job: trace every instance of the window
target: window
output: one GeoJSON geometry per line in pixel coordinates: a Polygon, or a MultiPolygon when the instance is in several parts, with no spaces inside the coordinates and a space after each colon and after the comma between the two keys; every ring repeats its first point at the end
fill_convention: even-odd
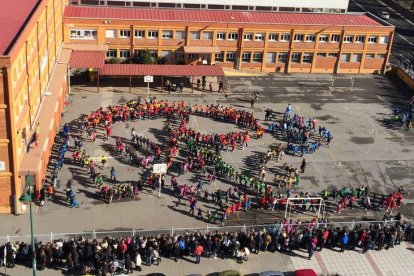
{"type": "Polygon", "coordinates": [[[152,39],[157,38],[158,38],[158,31],[154,31],[156,30],[152,31],[148,31],[148,38],[154,38],[152,39]]]}
{"type": "Polygon", "coordinates": [[[269,34],[269,41],[278,41],[278,34],[276,33],[273,33],[269,34]]]}
{"type": "Polygon", "coordinates": [[[117,54],[117,51],[114,49],[109,49],[106,53],[106,57],[109,58],[116,58],[117,54]]]}
{"type": "Polygon", "coordinates": [[[120,38],[129,38],[130,36],[130,30],[120,30],[119,35],[120,38]]]}
{"type": "Polygon", "coordinates": [[[351,58],[351,62],[361,62],[361,60],[362,54],[358,53],[353,53],[355,54],[352,54],[351,58]]]}
{"type": "Polygon", "coordinates": [[[251,57],[251,53],[249,52],[243,52],[242,55],[242,62],[250,62],[251,57]]]}
{"type": "Polygon", "coordinates": [[[135,30],[134,33],[134,37],[137,38],[145,38],[145,30],[135,30]]]}
{"type": "Polygon", "coordinates": [[[294,41],[296,42],[300,42],[303,41],[304,35],[302,34],[296,34],[294,37],[294,41]]]}
{"type": "Polygon", "coordinates": [[[341,36],[337,34],[335,34],[331,36],[331,42],[338,43],[340,40],[341,36]]]}
{"type": "Polygon", "coordinates": [[[337,58],[338,56],[338,54],[336,53],[329,53],[328,55],[329,57],[333,57],[337,58]]]}
{"type": "Polygon", "coordinates": [[[70,38],[73,39],[96,39],[97,33],[97,31],[95,30],[70,30],[70,38]]]}
{"type": "Polygon", "coordinates": [[[276,53],[267,53],[266,59],[266,63],[275,63],[276,61],[276,53]]]}
{"type": "Polygon", "coordinates": [[[369,59],[370,58],[375,58],[375,54],[373,53],[367,53],[365,56],[365,58],[369,59]]]}
{"type": "Polygon", "coordinates": [[[263,59],[263,53],[259,52],[254,52],[253,55],[253,62],[258,62],[262,63],[263,59]]]}
{"type": "Polygon", "coordinates": [[[364,43],[365,39],[365,36],[361,35],[357,35],[356,37],[355,35],[355,43],[364,43]]]}
{"type": "Polygon", "coordinates": [[[303,63],[312,63],[313,55],[312,53],[304,53],[303,56],[303,63]]]}
{"type": "MultiPolygon", "coordinates": [[[[200,32],[196,31],[192,31],[191,33],[190,31],[190,38],[194,40],[199,40],[200,38],[200,32]]],[[[204,39],[204,35],[203,33],[203,37],[204,39]]]]}
{"type": "Polygon", "coordinates": [[[238,38],[238,33],[229,33],[228,36],[228,40],[237,40],[238,38]]]}
{"type": "Polygon", "coordinates": [[[130,50],[120,50],[119,52],[120,58],[129,58],[130,56],[130,50]]]}
{"type": "Polygon", "coordinates": [[[184,58],[184,52],[178,51],[176,51],[175,54],[175,59],[178,60],[183,60],[184,58]]]}
{"type": "Polygon", "coordinates": [[[258,33],[256,34],[255,35],[255,41],[264,41],[265,39],[265,34],[263,33],[258,33]]]}
{"type": "Polygon", "coordinates": [[[377,54],[376,58],[385,59],[385,54],[377,54]]]}
{"type": "Polygon", "coordinates": [[[343,62],[349,62],[350,60],[350,58],[351,54],[347,53],[343,54],[341,54],[340,61],[343,62]]]}
{"type": "Polygon", "coordinates": [[[329,41],[329,36],[327,35],[320,35],[319,38],[319,42],[325,43],[329,41]]]}
{"type": "Polygon", "coordinates": [[[198,58],[198,54],[194,53],[190,53],[189,55],[189,59],[192,60],[194,60],[198,58]]]}
{"type": "Polygon", "coordinates": [[[162,36],[163,39],[172,39],[173,37],[173,31],[163,31],[162,36]]]}
{"type": "Polygon", "coordinates": [[[110,30],[106,30],[105,32],[106,38],[115,38],[116,36],[116,30],[112,29],[110,30]]]}
{"type": "Polygon", "coordinates": [[[213,32],[203,32],[203,40],[212,40],[213,38],[213,32]]]}
{"type": "Polygon", "coordinates": [[[221,62],[224,60],[224,53],[222,52],[218,52],[220,53],[215,53],[215,60],[221,62]]]}
{"type": "Polygon", "coordinates": [[[186,39],[186,32],[184,31],[176,31],[176,39],[180,39],[182,40],[186,39]]]}
{"type": "Polygon", "coordinates": [[[388,44],[389,42],[389,36],[380,36],[379,39],[379,43],[384,44],[388,44]]]}
{"type": "Polygon", "coordinates": [[[150,51],[149,52],[152,59],[157,59],[158,57],[158,52],[154,50],[150,51]]]}
{"type": "Polygon", "coordinates": [[[227,52],[226,55],[226,61],[235,61],[236,59],[236,52],[227,52]]]}
{"type": "Polygon", "coordinates": [[[291,61],[295,63],[300,63],[301,57],[301,53],[292,53],[292,57],[291,61]]]}
{"type": "Polygon", "coordinates": [[[320,57],[325,57],[328,55],[325,53],[317,53],[317,56],[320,57]]]}
{"type": "Polygon", "coordinates": [[[306,35],[306,42],[315,42],[316,38],[315,35],[311,34],[313,35],[306,35]]]}
{"type": "Polygon", "coordinates": [[[368,39],[368,43],[377,43],[378,39],[377,36],[369,36],[368,39]]]}
{"type": "Polygon", "coordinates": [[[280,41],[285,42],[291,41],[290,40],[290,34],[281,34],[280,39],[280,41]]]}
{"type": "Polygon", "coordinates": [[[281,62],[282,62],[286,63],[288,59],[288,53],[279,53],[278,57],[278,61],[281,62]]]}
{"type": "Polygon", "coordinates": [[[167,50],[163,50],[165,51],[161,51],[161,57],[169,61],[171,60],[172,52],[173,51],[167,50]]]}
{"type": "Polygon", "coordinates": [[[347,43],[352,43],[353,39],[353,37],[349,35],[345,35],[347,36],[344,36],[344,42],[347,43]]]}
{"type": "Polygon", "coordinates": [[[216,39],[219,40],[225,40],[226,38],[226,33],[222,32],[218,32],[216,35],[216,39]]]}
{"type": "Polygon", "coordinates": [[[243,37],[244,40],[252,40],[253,38],[253,34],[251,33],[245,33],[243,37]]]}

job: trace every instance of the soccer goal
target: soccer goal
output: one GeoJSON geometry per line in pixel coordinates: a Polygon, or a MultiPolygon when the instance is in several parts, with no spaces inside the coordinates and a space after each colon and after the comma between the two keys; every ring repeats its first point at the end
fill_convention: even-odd
{"type": "Polygon", "coordinates": [[[321,214],[324,215],[325,211],[325,203],[322,197],[308,197],[306,198],[287,198],[285,210],[285,219],[290,219],[290,216],[292,209],[296,210],[296,208],[301,207],[304,205],[310,208],[306,208],[307,211],[311,208],[315,211],[318,218],[320,218],[321,214]],[[308,202],[307,204],[303,204],[301,200],[307,200],[308,202]]]}
{"type": "Polygon", "coordinates": [[[231,81],[229,80],[227,81],[226,94],[230,95],[231,93],[232,86],[237,85],[245,85],[243,86],[247,87],[249,95],[250,97],[252,94],[252,82],[250,81],[231,81]]]}
{"type": "Polygon", "coordinates": [[[350,76],[331,76],[331,83],[329,89],[331,92],[338,91],[348,90],[348,91],[352,92],[354,87],[354,77],[350,76]]]}

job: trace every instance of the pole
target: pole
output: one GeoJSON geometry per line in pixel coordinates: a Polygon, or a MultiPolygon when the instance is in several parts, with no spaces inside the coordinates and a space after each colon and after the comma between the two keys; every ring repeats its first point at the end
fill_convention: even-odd
{"type": "Polygon", "coordinates": [[[159,187],[158,192],[158,197],[161,197],[161,178],[162,174],[159,175],[158,184],[159,186],[158,189],[159,187]]]}
{"type": "Polygon", "coordinates": [[[322,202],[322,200],[319,200],[319,206],[318,213],[317,217],[320,218],[320,214],[322,202]]]}
{"type": "Polygon", "coordinates": [[[149,86],[149,80],[147,80],[147,98],[149,101],[149,94],[150,90],[148,89],[150,89],[149,86]]]}
{"type": "Polygon", "coordinates": [[[68,94],[71,95],[71,88],[70,75],[70,71],[69,62],[67,65],[67,76],[68,80],[67,78],[68,84],[68,94]]]}
{"type": "Polygon", "coordinates": [[[32,212],[32,188],[33,187],[29,186],[29,192],[30,200],[29,204],[30,216],[30,221],[31,239],[32,258],[32,270],[33,276],[36,276],[36,255],[34,241],[33,221],[32,212]]]}
{"type": "Polygon", "coordinates": [[[287,216],[287,212],[289,203],[289,198],[288,198],[286,203],[285,214],[285,220],[287,216]]]}

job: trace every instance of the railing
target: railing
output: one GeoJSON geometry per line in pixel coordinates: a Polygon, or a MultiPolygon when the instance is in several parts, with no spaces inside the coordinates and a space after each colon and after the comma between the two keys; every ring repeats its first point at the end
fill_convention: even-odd
{"type": "MultiPolygon", "coordinates": [[[[253,231],[255,232],[271,230],[282,226],[286,226],[288,224],[276,223],[278,224],[254,225],[219,226],[211,226],[207,225],[203,227],[193,228],[176,228],[150,229],[146,230],[140,229],[135,229],[116,231],[95,231],[67,233],[55,233],[51,232],[47,234],[39,234],[35,235],[35,240],[38,242],[52,242],[61,239],[63,240],[73,238],[73,239],[81,236],[86,239],[102,239],[109,236],[113,238],[120,237],[124,237],[139,236],[143,235],[147,236],[172,235],[181,235],[187,233],[193,233],[197,232],[202,233],[213,233],[217,231],[224,232],[247,232],[253,231]]],[[[339,222],[315,223],[311,226],[317,228],[336,227],[347,227],[352,230],[357,225],[366,225],[379,224],[383,226],[396,223],[392,220],[385,221],[357,221],[339,222]]],[[[7,242],[30,242],[30,235],[7,235],[5,236],[0,236],[0,245],[1,245],[7,242]]],[[[307,222],[304,222],[300,224],[289,224],[290,226],[309,227],[311,223],[307,222]]]]}
{"type": "Polygon", "coordinates": [[[399,63],[394,65],[395,66],[405,72],[410,78],[414,80],[414,67],[411,61],[403,56],[401,54],[399,57],[399,63]]]}

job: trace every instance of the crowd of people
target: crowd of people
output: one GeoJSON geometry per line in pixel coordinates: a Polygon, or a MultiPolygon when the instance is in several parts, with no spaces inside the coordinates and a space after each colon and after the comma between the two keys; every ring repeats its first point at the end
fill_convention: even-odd
{"type": "Polygon", "coordinates": [[[271,254],[277,252],[289,255],[296,251],[307,252],[308,259],[312,258],[315,251],[321,251],[325,249],[341,252],[348,250],[353,250],[364,253],[370,250],[389,250],[405,241],[412,242],[414,238],[414,227],[397,216],[393,221],[387,223],[362,225],[358,224],[349,227],[337,226],[326,221],[319,221],[315,219],[309,222],[283,220],[279,223],[257,229],[237,232],[226,232],[222,231],[186,233],[181,234],[143,235],[139,234],[118,238],[106,237],[101,240],[95,239],[86,239],[81,236],[74,238],[56,240],[52,242],[35,242],[35,253],[28,242],[8,242],[0,247],[0,266],[5,265],[10,268],[14,268],[16,264],[30,267],[32,262],[32,255],[36,258],[37,269],[41,271],[48,269],[61,269],[69,273],[103,275],[110,273],[131,273],[144,270],[144,266],[159,265],[163,258],[170,259],[176,262],[193,258],[195,264],[202,263],[202,258],[227,259],[240,263],[249,260],[250,253],[257,254],[264,252],[271,254]]]}
{"type": "Polygon", "coordinates": [[[283,119],[273,122],[271,119],[272,110],[268,109],[265,114],[265,121],[272,121],[269,125],[268,123],[267,132],[272,133],[286,140],[287,144],[287,153],[294,155],[299,154],[302,158],[307,153],[313,153],[322,146],[322,142],[324,141],[328,147],[333,138],[332,133],[324,127],[320,126],[317,127],[317,120],[313,118],[306,119],[302,116],[295,114],[291,117],[292,109],[292,105],[289,103],[283,115],[283,119]]]}

